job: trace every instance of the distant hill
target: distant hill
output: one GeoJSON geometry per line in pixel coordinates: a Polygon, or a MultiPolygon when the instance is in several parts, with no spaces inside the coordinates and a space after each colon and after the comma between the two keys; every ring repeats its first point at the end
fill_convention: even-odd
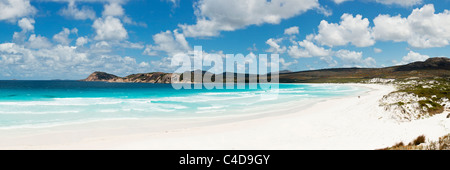
{"type": "Polygon", "coordinates": [[[291,83],[300,83],[339,82],[354,82],[359,81],[363,79],[380,78],[397,78],[420,77],[424,78],[435,77],[450,77],[450,58],[430,58],[423,62],[416,62],[404,65],[381,68],[342,68],[326,69],[310,71],[305,71],[281,74],[279,78],[280,82],[291,83]]]}
{"type": "Polygon", "coordinates": [[[398,71],[404,71],[423,70],[441,70],[439,69],[446,70],[450,70],[450,58],[438,57],[436,58],[430,58],[423,62],[416,62],[400,66],[395,67],[395,70],[398,71]]]}
{"type": "MultiPolygon", "coordinates": [[[[420,77],[424,78],[439,77],[450,77],[450,58],[430,58],[423,62],[416,62],[404,65],[381,68],[341,68],[325,69],[309,71],[292,72],[288,71],[280,71],[279,76],[280,83],[326,83],[349,82],[356,82],[367,79],[376,78],[397,78],[420,77]]],[[[94,81],[117,82],[127,82],[150,83],[171,83],[171,79],[172,73],[166,73],[158,72],[133,74],[125,77],[121,77],[103,72],[94,72],[87,78],[81,81],[94,81]]],[[[179,80],[183,80],[183,76],[179,76],[179,80]]],[[[225,73],[219,74],[225,78],[225,73]]],[[[214,80],[217,75],[213,75],[212,78],[214,80]]],[[[202,71],[202,75],[208,72],[202,71]]],[[[238,74],[234,74],[235,80],[238,74]]],[[[248,73],[245,76],[248,81],[248,73]]],[[[195,74],[192,70],[191,75],[195,74]]],[[[198,83],[202,81],[194,81],[198,83]]]]}
{"type": "Polygon", "coordinates": [[[103,72],[94,72],[85,79],[81,80],[82,81],[93,81],[114,82],[125,82],[146,83],[170,83],[171,78],[171,74],[167,73],[158,72],[150,73],[145,73],[133,74],[125,77],[121,77],[111,74],[103,72]]]}
{"type": "Polygon", "coordinates": [[[120,78],[119,77],[115,75],[97,71],[98,72],[95,72],[90,75],[85,79],[81,80],[84,81],[106,81],[111,80],[116,78],[120,78]]]}

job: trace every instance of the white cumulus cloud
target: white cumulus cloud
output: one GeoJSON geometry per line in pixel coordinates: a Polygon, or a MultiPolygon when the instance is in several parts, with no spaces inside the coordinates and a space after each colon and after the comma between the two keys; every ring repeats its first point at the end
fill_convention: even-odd
{"type": "Polygon", "coordinates": [[[340,4],[347,1],[353,1],[351,0],[333,0],[336,4],[340,4]]]}
{"type": "Polygon", "coordinates": [[[378,48],[373,48],[373,49],[375,53],[379,53],[383,52],[383,50],[378,48]]]}
{"type": "Polygon", "coordinates": [[[61,15],[66,17],[71,18],[78,20],[84,20],[89,19],[93,20],[96,18],[96,14],[94,10],[93,9],[86,6],[84,6],[80,9],[78,9],[75,3],[75,1],[71,0],[73,1],[69,1],[68,6],[65,8],[61,9],[60,13],[61,15]]]}
{"type": "Polygon", "coordinates": [[[332,55],[332,50],[323,48],[316,45],[312,42],[308,40],[304,40],[299,42],[298,41],[298,45],[296,44],[292,46],[289,47],[288,53],[291,57],[296,58],[315,57],[324,57],[332,55]]]}
{"type": "Polygon", "coordinates": [[[273,53],[277,53],[281,54],[285,52],[286,51],[286,47],[284,46],[280,46],[279,43],[281,43],[283,39],[282,38],[276,39],[271,38],[267,40],[266,43],[267,44],[271,47],[265,51],[268,52],[273,53]]]}
{"type": "Polygon", "coordinates": [[[23,30],[20,32],[14,32],[13,36],[13,40],[16,42],[24,42],[27,37],[28,33],[29,32],[33,32],[34,30],[34,28],[35,20],[30,18],[23,18],[18,21],[18,26],[23,30]]]}
{"type": "Polygon", "coordinates": [[[450,37],[450,12],[447,10],[441,13],[435,13],[434,5],[428,4],[419,9],[414,9],[412,13],[408,17],[404,18],[399,15],[395,16],[384,15],[380,15],[373,20],[375,25],[373,29],[375,38],[379,40],[400,42],[405,41],[414,48],[422,48],[441,47],[449,45],[450,37]]]}
{"type": "Polygon", "coordinates": [[[299,27],[298,26],[295,26],[285,29],[284,34],[289,35],[299,34],[299,27]]]}
{"type": "MultiPolygon", "coordinates": [[[[398,5],[404,7],[409,7],[414,5],[418,5],[423,3],[423,0],[359,0],[362,1],[371,1],[379,3],[386,5],[398,5]]],[[[340,4],[347,1],[354,1],[352,0],[333,0],[336,4],[340,4]]]]}
{"type": "Polygon", "coordinates": [[[32,15],[36,13],[37,12],[36,8],[35,8],[31,5],[29,0],[0,0],[0,21],[5,20],[16,21],[16,19],[32,15]]]}
{"type": "Polygon", "coordinates": [[[159,50],[160,51],[165,52],[168,56],[172,56],[178,53],[187,53],[190,49],[190,47],[183,34],[179,33],[178,34],[178,30],[173,30],[175,31],[166,30],[168,31],[163,32],[153,35],[154,45],[147,45],[145,51],[144,49],[144,54],[148,55],[153,56],[157,55],[159,50]]]}
{"type": "Polygon", "coordinates": [[[57,34],[56,33],[53,37],[53,40],[59,43],[64,45],[68,45],[70,44],[72,40],[68,38],[71,33],[76,33],[78,30],[75,28],[71,30],[70,30],[67,28],[63,28],[63,30],[57,34]]]}
{"type": "Polygon", "coordinates": [[[419,53],[412,51],[410,51],[407,55],[402,58],[401,62],[395,64],[400,65],[407,64],[418,61],[424,61],[429,58],[431,58],[427,55],[423,55],[419,53]]]}
{"type": "Polygon", "coordinates": [[[298,61],[296,60],[294,60],[290,62],[286,62],[284,58],[279,58],[279,63],[281,64],[281,68],[284,69],[288,69],[289,66],[296,64],[298,64],[298,61]]]}
{"type": "Polygon", "coordinates": [[[361,52],[351,51],[343,49],[344,50],[340,50],[335,53],[336,57],[340,58],[342,60],[344,67],[375,67],[376,65],[376,60],[371,57],[365,58],[364,60],[363,55],[363,53],[361,52]]]}
{"type": "Polygon", "coordinates": [[[107,4],[104,6],[104,10],[102,14],[104,16],[123,16],[124,14],[124,10],[120,4],[118,3],[109,3],[111,4],[107,4]]]}
{"type": "Polygon", "coordinates": [[[97,40],[123,40],[129,37],[127,31],[119,19],[111,16],[107,16],[103,18],[99,18],[94,22],[93,27],[95,29],[96,35],[94,39],[97,40]]]}
{"type": "Polygon", "coordinates": [[[371,30],[369,26],[370,23],[368,19],[366,18],[363,19],[361,15],[357,15],[354,17],[350,14],[344,14],[341,16],[341,20],[339,24],[335,23],[329,23],[324,20],[321,21],[319,27],[319,33],[313,38],[317,41],[323,45],[332,46],[330,47],[337,46],[341,46],[346,45],[350,43],[358,47],[365,47],[373,45],[375,41],[372,36],[371,30]]]}
{"type": "Polygon", "coordinates": [[[35,20],[34,19],[26,18],[22,18],[22,19],[18,21],[18,25],[24,32],[33,31],[34,29],[35,20]]]}
{"type": "Polygon", "coordinates": [[[77,37],[76,44],[78,46],[82,46],[88,43],[88,38],[86,37],[79,37],[78,39],[77,37]]]}
{"type": "Polygon", "coordinates": [[[375,0],[376,2],[381,3],[387,5],[399,5],[405,7],[409,7],[415,5],[422,4],[423,2],[423,0],[375,0]]]}
{"type": "MultiPolygon", "coordinates": [[[[123,57],[116,55],[99,54],[81,50],[76,47],[62,45],[58,45],[47,48],[42,48],[32,49],[25,46],[12,43],[4,43],[0,45],[0,76],[15,78],[25,78],[29,77],[51,79],[56,78],[75,79],[73,80],[84,78],[94,71],[102,70],[113,74],[124,75],[139,72],[148,71],[150,68],[147,62],[137,62],[134,58],[127,56],[123,57]]],[[[36,37],[36,41],[39,36],[36,37]]]]}
{"type": "Polygon", "coordinates": [[[218,36],[221,31],[232,31],[244,28],[251,25],[259,25],[267,23],[272,24],[277,24],[281,22],[281,20],[290,18],[305,12],[306,11],[319,7],[318,0],[273,0],[269,1],[265,0],[250,0],[246,1],[236,0],[201,0],[195,4],[195,13],[197,17],[196,24],[192,25],[184,24],[179,25],[182,29],[184,34],[188,37],[199,37],[218,36]]]}
{"type": "Polygon", "coordinates": [[[45,37],[38,35],[33,34],[29,37],[28,42],[28,46],[33,49],[35,49],[50,48],[52,45],[52,43],[45,37]]]}

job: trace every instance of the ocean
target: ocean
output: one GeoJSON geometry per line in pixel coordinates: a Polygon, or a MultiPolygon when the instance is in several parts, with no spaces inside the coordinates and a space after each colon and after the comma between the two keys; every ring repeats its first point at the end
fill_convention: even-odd
{"type": "Polygon", "coordinates": [[[0,128],[47,127],[75,123],[116,119],[165,118],[223,116],[252,114],[266,111],[279,109],[281,114],[283,110],[293,107],[299,107],[299,103],[303,103],[305,107],[320,100],[335,97],[354,95],[368,91],[363,88],[344,85],[320,84],[280,84],[277,98],[266,99],[261,96],[269,92],[260,88],[250,90],[247,85],[244,89],[215,89],[211,90],[203,89],[186,89],[176,90],[169,84],[125,83],[117,83],[70,81],[0,81],[0,128]]]}

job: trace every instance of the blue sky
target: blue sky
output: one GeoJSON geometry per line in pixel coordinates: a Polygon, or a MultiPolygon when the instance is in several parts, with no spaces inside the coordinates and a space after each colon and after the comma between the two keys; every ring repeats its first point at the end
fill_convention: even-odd
{"type": "Polygon", "coordinates": [[[450,37],[450,0],[270,0],[151,0],[0,0],[0,79],[82,79],[94,71],[104,71],[123,76],[134,73],[159,71],[172,72],[177,67],[171,67],[170,62],[174,54],[183,53],[190,54],[195,46],[202,46],[204,54],[218,53],[222,55],[227,54],[270,54],[275,53],[280,55],[280,68],[295,71],[339,67],[382,67],[424,60],[431,57],[448,57],[450,37]]]}

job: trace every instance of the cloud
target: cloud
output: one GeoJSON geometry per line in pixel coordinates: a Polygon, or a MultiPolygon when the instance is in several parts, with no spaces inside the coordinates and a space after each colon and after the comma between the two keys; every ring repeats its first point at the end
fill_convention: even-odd
{"type": "Polygon", "coordinates": [[[299,27],[298,26],[295,26],[285,29],[284,34],[288,35],[292,35],[299,34],[299,27]]]}
{"type": "MultiPolygon", "coordinates": [[[[423,0],[369,0],[372,1],[386,5],[398,5],[404,7],[410,7],[416,5],[422,4],[423,2],[423,0]]],[[[336,4],[340,4],[347,1],[354,1],[352,0],[333,0],[336,4]]]]}
{"type": "Polygon", "coordinates": [[[361,52],[350,51],[348,50],[342,49],[344,50],[340,50],[335,53],[336,57],[340,58],[342,60],[344,67],[375,67],[376,65],[376,60],[371,57],[370,57],[363,59],[363,53],[361,52]]]}
{"type": "Polygon", "coordinates": [[[181,0],[166,0],[167,2],[171,2],[173,4],[173,8],[175,8],[179,6],[179,1],[181,0]]]}
{"type": "Polygon", "coordinates": [[[340,4],[347,1],[353,1],[351,0],[333,0],[336,4],[340,4]]]}
{"type": "Polygon", "coordinates": [[[43,37],[39,35],[32,34],[29,38],[28,40],[28,44],[27,44],[29,48],[36,49],[50,48],[52,45],[52,43],[45,37],[43,37]]]}
{"type": "Polygon", "coordinates": [[[377,48],[373,48],[374,52],[376,53],[380,53],[384,50],[377,48]]]}
{"type": "Polygon", "coordinates": [[[57,34],[56,33],[53,37],[53,40],[59,43],[64,45],[68,45],[70,44],[72,40],[68,38],[70,37],[68,36],[72,33],[76,33],[75,34],[79,31],[75,28],[71,30],[68,29],[68,28],[63,28],[63,30],[57,34]]]}
{"type": "Polygon", "coordinates": [[[159,53],[155,50],[153,50],[153,45],[147,45],[144,50],[142,54],[144,55],[153,56],[157,56],[158,54],[159,53]]]}
{"type": "Polygon", "coordinates": [[[321,6],[320,6],[316,8],[316,11],[320,14],[322,14],[327,17],[331,16],[333,14],[331,9],[321,6]]]}
{"type": "Polygon", "coordinates": [[[133,25],[142,27],[146,28],[149,26],[144,22],[137,22],[133,20],[129,17],[127,16],[123,16],[122,20],[123,22],[124,23],[129,25],[133,25]]]}
{"type": "Polygon", "coordinates": [[[138,63],[134,58],[127,56],[123,57],[115,55],[97,54],[81,50],[75,47],[61,45],[57,45],[50,48],[42,49],[31,49],[24,46],[13,43],[4,43],[0,45],[0,76],[15,78],[28,78],[26,77],[51,79],[56,78],[75,79],[79,79],[83,78],[94,71],[101,70],[115,74],[124,75],[144,71],[148,71],[150,68],[147,62],[142,62],[138,63]]]}
{"type": "Polygon", "coordinates": [[[417,48],[424,48],[443,47],[450,44],[450,12],[447,10],[441,13],[435,13],[434,5],[430,4],[421,7],[423,8],[414,9],[410,15],[405,18],[399,15],[395,16],[385,15],[379,15],[373,20],[374,24],[374,28],[369,26],[370,22],[367,18],[363,19],[361,15],[357,15],[354,17],[349,14],[342,14],[340,23],[330,23],[324,20],[319,24],[319,33],[314,38],[318,43],[332,47],[337,46],[342,46],[350,44],[360,47],[366,47],[374,45],[376,41],[383,41],[406,42],[411,46],[417,48]]]}
{"type": "MultiPolygon", "coordinates": [[[[72,41],[71,34],[79,36],[77,28],[71,29],[64,28],[52,37],[54,44],[46,37],[34,33],[34,19],[26,17],[13,17],[22,31],[14,33],[13,42],[0,44],[0,77],[8,78],[31,79],[51,79],[55,78],[76,79],[80,79],[95,71],[99,70],[114,73],[112,74],[124,75],[139,72],[148,72],[151,68],[148,62],[138,62],[133,57],[127,56],[120,56],[113,53],[115,47],[139,49],[145,48],[142,44],[122,41],[128,37],[127,32],[118,18],[111,16],[105,16],[101,18],[95,18],[95,12],[90,13],[91,9],[87,7],[77,8],[75,2],[92,2],[113,3],[112,1],[101,1],[97,0],[87,1],[78,1],[72,0],[62,1],[54,0],[60,2],[66,2],[70,4],[64,9],[60,10],[60,14],[76,19],[91,19],[95,20],[92,26],[95,32],[91,40],[87,36],[81,37],[76,37],[76,46],[70,46],[72,41]],[[91,41],[94,42],[89,47],[83,47],[91,41]]],[[[0,14],[3,12],[4,4],[10,1],[0,0],[0,14]]],[[[109,13],[108,15],[119,15],[119,13],[113,14],[109,13]]],[[[17,3],[22,1],[17,0],[12,3],[17,3]]],[[[122,3],[122,1],[113,1],[116,3],[122,3]]]]}
{"type": "Polygon", "coordinates": [[[244,28],[251,25],[260,25],[268,23],[271,24],[279,24],[281,20],[293,17],[315,8],[319,7],[318,0],[274,0],[270,1],[264,0],[250,0],[244,2],[240,0],[201,0],[195,4],[195,13],[197,20],[194,25],[182,24],[179,25],[186,37],[203,37],[218,36],[221,31],[232,31],[244,28]]]}
{"type": "Polygon", "coordinates": [[[172,56],[178,53],[187,53],[190,49],[188,42],[186,40],[184,35],[180,33],[179,34],[177,29],[173,31],[167,30],[168,31],[158,33],[158,34],[153,35],[154,45],[147,45],[145,51],[144,49],[144,54],[148,55],[153,56],[157,55],[159,51],[161,52],[165,52],[168,56],[172,56]]]}
{"type": "Polygon", "coordinates": [[[104,11],[102,13],[103,16],[123,16],[124,14],[124,10],[120,4],[118,3],[111,3],[109,4],[105,4],[104,7],[104,11]]]}
{"type": "Polygon", "coordinates": [[[392,17],[388,15],[378,15],[374,20],[375,27],[373,28],[374,32],[374,36],[377,40],[381,40],[385,41],[390,40],[397,42],[405,41],[410,37],[412,33],[410,27],[406,18],[402,18],[400,15],[392,17]]]}
{"type": "Polygon", "coordinates": [[[267,44],[271,47],[270,48],[266,50],[266,52],[282,54],[282,53],[286,52],[286,47],[284,46],[282,47],[278,44],[283,40],[282,38],[276,39],[271,38],[267,40],[266,43],[267,44]]]}
{"type": "Polygon", "coordinates": [[[329,66],[327,67],[336,67],[338,64],[339,63],[335,60],[334,60],[332,56],[323,56],[325,57],[320,57],[320,60],[324,62],[329,66]]]}
{"type": "Polygon", "coordinates": [[[405,41],[414,48],[424,48],[441,47],[449,45],[450,37],[450,12],[447,10],[441,13],[435,13],[434,5],[428,4],[419,9],[414,9],[410,15],[406,18],[404,18],[399,15],[396,16],[382,15],[377,16],[374,20],[374,37],[378,40],[400,42],[405,41]]]}
{"type": "Polygon", "coordinates": [[[120,47],[132,49],[143,49],[146,47],[140,43],[134,43],[127,41],[124,42],[122,42],[118,44],[120,47]]]}
{"type": "Polygon", "coordinates": [[[124,3],[130,0],[39,0],[41,1],[58,2],[74,2],[91,3],[124,3]]]}
{"type": "Polygon", "coordinates": [[[366,18],[363,19],[361,15],[357,15],[354,17],[350,14],[344,14],[341,16],[341,20],[339,24],[333,23],[328,23],[327,21],[323,20],[320,22],[318,35],[315,36],[314,39],[323,45],[326,45],[331,47],[336,46],[341,46],[346,45],[350,43],[358,47],[366,47],[375,44],[375,41],[372,36],[371,31],[369,27],[370,21],[366,18]]]}
{"type": "Polygon", "coordinates": [[[124,10],[121,5],[122,1],[110,1],[110,3],[104,5],[104,10],[102,13],[103,17],[99,18],[94,21],[93,27],[96,31],[96,35],[94,38],[95,40],[106,41],[120,41],[128,38],[128,32],[124,27],[121,21],[118,17],[122,17],[126,23],[132,24],[135,23],[132,19],[124,15],[124,10]]]}
{"type": "Polygon", "coordinates": [[[98,19],[94,21],[93,28],[95,29],[96,35],[94,38],[96,40],[123,40],[129,37],[126,29],[123,26],[123,25],[119,19],[111,16],[107,16],[104,18],[98,18],[98,19]]]}
{"type": "Polygon", "coordinates": [[[290,62],[286,62],[284,58],[279,58],[279,61],[282,67],[280,68],[285,69],[286,69],[290,66],[294,64],[298,64],[298,61],[296,60],[294,60],[290,62]]]}
{"type": "Polygon", "coordinates": [[[255,52],[258,51],[258,48],[257,48],[255,43],[253,43],[252,47],[248,47],[247,50],[251,52],[255,52]]]}
{"type": "Polygon", "coordinates": [[[76,42],[76,46],[83,46],[88,43],[88,38],[86,37],[81,37],[77,38],[76,42]]]}
{"type": "Polygon", "coordinates": [[[96,18],[96,14],[94,10],[93,9],[86,6],[84,6],[80,9],[79,10],[75,4],[75,1],[71,0],[73,1],[69,1],[67,8],[64,8],[59,11],[60,15],[78,20],[84,20],[89,19],[93,20],[96,18]]]}
{"type": "Polygon", "coordinates": [[[133,20],[133,19],[126,15],[125,16],[125,11],[122,6],[123,3],[125,3],[125,1],[112,1],[108,4],[105,4],[104,6],[104,10],[102,13],[103,17],[108,16],[112,16],[118,18],[120,18],[124,24],[132,25],[137,26],[143,27],[147,27],[147,24],[143,22],[137,22],[133,20]]]}
{"type": "Polygon", "coordinates": [[[1,0],[0,3],[0,21],[5,20],[13,21],[14,22],[19,18],[26,17],[34,14],[37,12],[36,8],[35,8],[31,5],[29,0],[1,0]]]}
{"type": "Polygon", "coordinates": [[[288,55],[294,58],[299,58],[312,57],[306,50],[298,48],[300,47],[296,45],[292,46],[289,46],[288,53],[288,55]]]}
{"type": "Polygon", "coordinates": [[[357,15],[354,17],[349,14],[342,14],[340,23],[330,23],[324,20],[321,21],[319,27],[319,33],[313,38],[320,44],[332,47],[337,46],[343,46],[349,44],[359,47],[366,47],[374,45],[378,41],[383,41],[406,42],[411,46],[415,48],[424,48],[443,47],[450,44],[450,12],[447,10],[441,13],[435,13],[434,5],[428,4],[420,8],[414,9],[408,17],[384,15],[379,15],[373,20],[374,24],[374,28],[369,26],[370,22],[367,18],[363,19],[361,15],[357,15]]]}
{"type": "Polygon", "coordinates": [[[18,26],[23,30],[20,32],[14,32],[13,37],[13,41],[21,43],[23,43],[27,37],[28,33],[28,32],[32,32],[34,31],[34,27],[35,21],[34,19],[27,18],[23,18],[18,21],[18,26]]]}
{"type": "Polygon", "coordinates": [[[399,65],[408,64],[414,62],[420,61],[424,61],[429,58],[431,58],[427,55],[423,55],[419,53],[411,51],[408,54],[402,58],[401,62],[397,63],[398,62],[394,62],[394,64],[399,65]]]}
{"type": "Polygon", "coordinates": [[[405,7],[410,7],[416,5],[422,4],[423,2],[423,0],[375,0],[376,2],[387,5],[399,5],[405,7]]]}
{"type": "Polygon", "coordinates": [[[22,19],[18,21],[18,25],[22,30],[22,31],[26,32],[30,31],[34,31],[34,27],[35,21],[34,19],[26,18],[22,18],[22,19]]]}
{"type": "Polygon", "coordinates": [[[289,47],[288,53],[291,57],[296,58],[319,57],[324,57],[332,55],[332,50],[330,49],[326,49],[322,47],[319,47],[312,42],[308,40],[304,40],[299,42],[298,43],[299,47],[295,44],[289,47]]]}

